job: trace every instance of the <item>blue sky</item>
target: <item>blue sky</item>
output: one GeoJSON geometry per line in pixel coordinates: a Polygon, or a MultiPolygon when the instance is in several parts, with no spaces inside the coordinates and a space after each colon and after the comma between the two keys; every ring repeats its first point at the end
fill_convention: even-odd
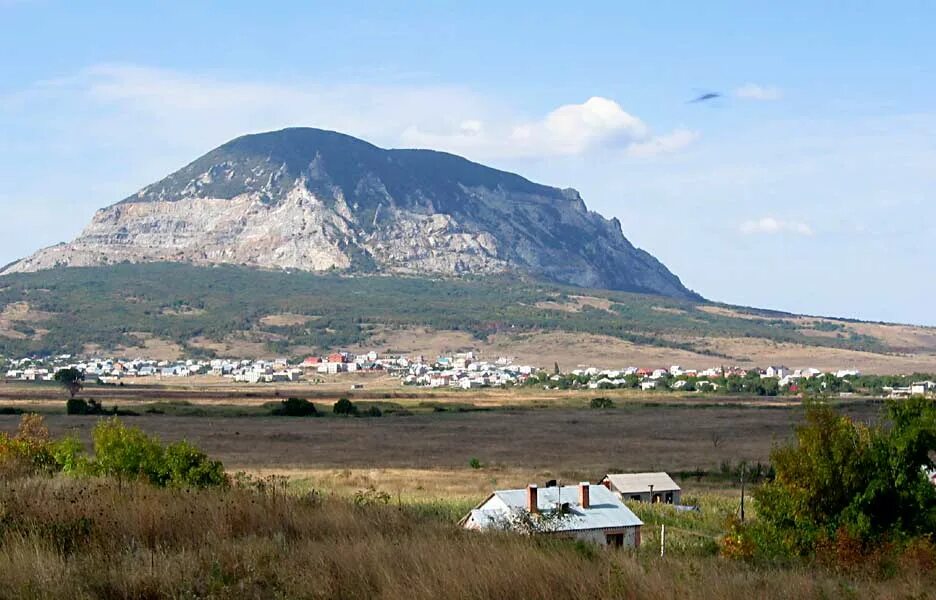
{"type": "Polygon", "coordinates": [[[337,129],[389,147],[420,146],[448,150],[552,185],[577,188],[591,209],[619,218],[629,239],[659,257],[690,287],[715,300],[808,313],[936,325],[936,276],[936,52],[931,51],[936,5],[926,2],[656,3],[597,3],[576,7],[566,3],[420,3],[202,2],[58,2],[51,0],[0,0],[0,237],[0,265],[77,234],[97,209],[113,203],[238,134],[298,125],[337,129]],[[696,93],[712,90],[724,95],[712,103],[687,104],[696,93]]]}

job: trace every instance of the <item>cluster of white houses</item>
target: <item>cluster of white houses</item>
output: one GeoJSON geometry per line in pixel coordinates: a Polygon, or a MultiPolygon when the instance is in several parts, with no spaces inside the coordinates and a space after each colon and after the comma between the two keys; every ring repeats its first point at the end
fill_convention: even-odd
{"type": "Polygon", "coordinates": [[[290,366],[286,359],[270,360],[195,360],[161,361],[140,358],[131,359],[104,358],[77,360],[68,354],[43,359],[31,358],[8,360],[5,376],[7,380],[38,381],[51,381],[57,371],[70,368],[78,369],[89,379],[94,379],[104,383],[115,383],[124,379],[186,377],[209,375],[228,377],[238,381],[257,383],[262,382],[296,381],[303,375],[302,369],[290,366]]]}
{"type": "Polygon", "coordinates": [[[402,384],[434,388],[447,387],[466,389],[486,387],[497,387],[525,382],[538,369],[528,365],[515,365],[510,358],[502,357],[492,362],[479,360],[472,351],[454,356],[440,357],[431,363],[420,359],[410,364],[401,376],[402,384]]]}
{"type": "MultiPolygon", "coordinates": [[[[712,367],[705,369],[685,369],[678,365],[674,365],[667,368],[653,368],[629,367],[622,369],[600,369],[592,367],[570,371],[572,375],[589,379],[587,386],[592,389],[622,386],[628,383],[626,377],[636,377],[640,382],[640,387],[645,390],[658,389],[664,380],[677,379],[668,384],[671,389],[680,389],[688,384],[689,379],[699,380],[695,384],[702,389],[718,390],[720,386],[717,380],[732,376],[746,377],[751,371],[756,371],[762,379],[776,379],[781,387],[793,384],[797,381],[829,374],[841,379],[861,376],[860,371],[853,369],[844,369],[828,372],[813,368],[791,369],[785,366],[770,366],[765,369],[734,367],[712,367]]],[[[561,375],[554,375],[550,380],[557,381],[562,379],[561,375]]]]}
{"type": "Polygon", "coordinates": [[[51,381],[58,369],[75,368],[83,372],[87,378],[107,383],[115,383],[125,379],[190,377],[201,375],[229,378],[240,383],[273,383],[297,381],[318,375],[381,371],[399,377],[404,385],[464,388],[493,387],[520,383],[536,371],[535,367],[514,365],[509,358],[500,358],[491,362],[480,360],[471,352],[429,360],[422,356],[380,356],[375,350],[364,354],[336,352],[321,356],[310,356],[298,362],[291,362],[284,358],[269,360],[191,359],[174,361],[143,359],[96,358],[79,360],[69,354],[43,358],[6,359],[6,380],[51,381]]]}
{"type": "Polygon", "coordinates": [[[636,548],[640,546],[642,522],[624,502],[628,501],[679,504],[681,489],[666,473],[635,473],[631,474],[607,474],[597,484],[582,482],[573,486],[562,486],[553,480],[542,488],[533,484],[524,489],[496,490],[461,520],[463,528],[477,530],[506,530],[562,536],[606,546],[636,548]]]}
{"type": "MultiPolygon", "coordinates": [[[[629,367],[621,369],[578,368],[568,373],[556,373],[548,376],[537,367],[516,364],[507,356],[485,361],[472,351],[429,360],[423,356],[382,356],[374,350],[364,354],[335,352],[319,356],[310,356],[298,362],[281,358],[270,360],[205,359],[167,360],[104,358],[80,359],[67,355],[38,358],[3,359],[7,380],[50,381],[58,369],[77,368],[89,378],[106,383],[115,383],[125,379],[187,377],[203,375],[229,378],[240,383],[281,383],[313,378],[317,375],[380,371],[398,377],[403,385],[424,387],[470,389],[522,384],[536,375],[547,389],[558,387],[572,375],[576,379],[575,386],[596,389],[637,386],[646,391],[657,389],[708,391],[719,391],[725,377],[737,376],[744,377],[755,371],[762,379],[775,379],[781,389],[795,390],[799,381],[822,376],[831,376],[844,380],[861,375],[856,369],[825,371],[814,368],[790,369],[784,366],[772,366],[762,369],[731,367],[712,367],[704,370],[686,369],[676,365],[666,368],[629,367]]],[[[883,388],[886,395],[897,398],[936,393],[936,381],[918,381],[902,387],[883,388]]]]}

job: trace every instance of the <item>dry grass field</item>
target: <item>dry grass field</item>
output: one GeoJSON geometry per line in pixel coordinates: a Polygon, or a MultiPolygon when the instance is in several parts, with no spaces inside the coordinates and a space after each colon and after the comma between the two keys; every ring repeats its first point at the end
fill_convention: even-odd
{"type": "Polygon", "coordinates": [[[837,572],[808,566],[757,568],[677,545],[661,560],[649,538],[643,552],[603,551],[551,538],[467,532],[418,505],[351,502],[327,495],[280,495],[240,489],[203,491],[156,489],[146,485],[60,478],[23,480],[0,486],[6,528],[0,529],[0,596],[14,598],[336,598],[427,599],[678,598],[929,598],[933,582],[931,573],[912,560],[901,561],[884,576],[872,570],[837,572]]]}
{"type": "MultiPolygon", "coordinates": [[[[108,403],[139,412],[121,419],[167,441],[190,439],[233,472],[244,471],[269,482],[257,490],[251,485],[228,490],[171,490],[105,480],[39,479],[0,483],[0,505],[6,527],[0,527],[0,597],[157,598],[165,597],[454,598],[925,598],[931,589],[933,571],[903,557],[887,569],[837,571],[809,564],[755,567],[716,555],[728,516],[736,513],[739,491],[733,477],[721,474],[721,463],[766,462],[773,445],[787,441],[802,409],[791,402],[617,393],[615,409],[588,409],[588,393],[525,393],[405,394],[380,401],[410,408],[410,416],[289,418],[261,416],[272,391],[205,383],[187,388],[90,388],[108,403]],[[661,470],[675,472],[709,470],[706,477],[682,476],[684,499],[703,507],[699,513],[679,513],[666,506],[632,505],[645,524],[640,551],[602,551],[559,540],[464,532],[455,521],[494,489],[525,486],[528,482],[596,480],[608,471],[661,470]],[[172,407],[202,412],[186,416],[144,413],[147,407],[172,407]],[[666,523],[668,556],[659,558],[659,526],[666,523]],[[176,403],[156,403],[170,394],[176,403]]],[[[98,417],[65,416],[59,389],[8,385],[0,388],[0,406],[41,411],[53,435],[72,433],[87,441],[98,417]]],[[[324,412],[346,386],[334,383],[299,387],[324,412]]],[[[879,419],[879,403],[851,400],[840,408],[854,418],[869,421],[879,419]]],[[[14,432],[20,417],[0,414],[0,432],[14,432]]],[[[365,392],[371,399],[403,390],[375,387],[365,392]]]]}
{"type": "MultiPolygon", "coordinates": [[[[497,391],[430,394],[392,388],[347,394],[345,387],[335,383],[281,390],[279,398],[293,395],[308,397],[326,414],[339,396],[350,395],[355,402],[380,404],[387,414],[379,418],[295,418],[263,416],[263,404],[278,400],[271,388],[206,385],[189,388],[88,388],[86,396],[139,413],[124,420],[167,441],[190,440],[224,463],[228,469],[289,476],[316,488],[337,489],[347,492],[373,486],[398,496],[426,498],[480,498],[495,486],[516,486],[556,478],[567,481],[596,480],[609,471],[717,471],[723,463],[768,462],[772,446],[788,440],[802,412],[796,402],[747,398],[718,399],[612,392],[616,409],[590,410],[587,402],[596,392],[497,391]],[[169,400],[192,414],[146,414],[158,400],[169,400]],[[386,406],[403,408],[395,415],[386,406]],[[482,468],[468,467],[473,458],[482,468]]],[[[53,434],[75,433],[87,440],[97,417],[65,416],[59,389],[33,386],[0,386],[0,405],[42,411],[53,434]]],[[[842,405],[845,412],[862,420],[876,420],[881,406],[872,402],[857,401],[842,405]]],[[[0,431],[13,431],[19,418],[15,415],[1,415],[0,431]]]]}

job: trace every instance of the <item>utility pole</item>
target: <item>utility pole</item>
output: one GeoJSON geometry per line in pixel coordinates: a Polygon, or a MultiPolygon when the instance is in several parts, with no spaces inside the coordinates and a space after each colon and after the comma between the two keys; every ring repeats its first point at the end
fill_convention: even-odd
{"type": "Polygon", "coordinates": [[[745,465],[742,461],[741,468],[741,491],[740,514],[740,519],[743,524],[745,517],[745,510],[744,506],[745,494],[745,465]]]}
{"type": "Polygon", "coordinates": [[[664,557],[665,551],[665,524],[661,524],[660,550],[660,554],[661,558],[664,557]]]}

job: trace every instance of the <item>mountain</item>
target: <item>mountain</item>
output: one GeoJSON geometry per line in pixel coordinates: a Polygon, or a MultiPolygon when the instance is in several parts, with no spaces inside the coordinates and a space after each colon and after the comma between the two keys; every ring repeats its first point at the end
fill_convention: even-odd
{"type": "Polygon", "coordinates": [[[183,262],[202,265],[233,264],[265,268],[313,271],[373,272],[445,276],[521,273],[575,286],[651,293],[686,299],[701,299],[654,257],[630,244],[622,232],[620,222],[589,211],[576,190],[552,188],[445,153],[426,150],[386,150],[341,133],[308,128],[295,128],[240,137],[218,147],[187,166],[118,203],[97,212],[89,226],[73,242],[47,248],[4,269],[1,274],[38,271],[59,266],[97,266],[127,262],[183,262]]]}

